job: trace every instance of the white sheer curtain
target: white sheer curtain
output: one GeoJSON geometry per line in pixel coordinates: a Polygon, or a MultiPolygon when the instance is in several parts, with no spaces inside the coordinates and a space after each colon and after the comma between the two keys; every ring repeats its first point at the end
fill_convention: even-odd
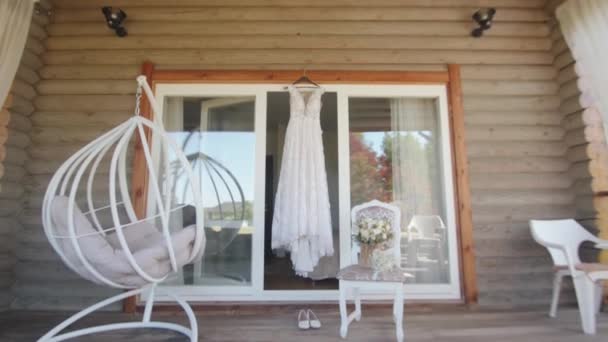
{"type": "Polygon", "coordinates": [[[436,192],[439,187],[435,182],[440,182],[437,172],[435,142],[438,136],[436,130],[437,124],[436,105],[434,99],[414,98],[399,98],[391,100],[391,129],[393,133],[392,148],[393,198],[402,211],[402,222],[403,228],[407,226],[413,215],[427,215],[434,214],[436,210],[435,203],[440,196],[436,192]]]}
{"type": "MultiPolygon", "coordinates": [[[[435,215],[442,216],[443,210],[442,179],[440,173],[441,167],[438,146],[439,138],[437,109],[435,100],[422,98],[399,98],[391,100],[390,104],[392,137],[391,142],[392,181],[393,201],[401,210],[402,231],[406,231],[408,226],[414,215],[430,216],[435,215]]],[[[402,241],[402,245],[407,247],[407,263],[403,266],[407,269],[418,270],[416,277],[416,283],[438,283],[446,280],[443,264],[444,242],[440,239],[429,239],[420,235],[412,236],[408,232],[406,241],[402,241]]]]}
{"type": "Polygon", "coordinates": [[[34,3],[32,0],[0,0],[0,105],[4,104],[6,98],[9,92],[20,62],[28,35],[34,3]]]}
{"type": "Polygon", "coordinates": [[[608,0],[568,0],[557,9],[557,16],[565,39],[576,61],[576,71],[580,78],[590,85],[590,89],[584,91],[585,98],[593,98],[593,104],[602,114],[605,135],[608,142],[608,0]]]}

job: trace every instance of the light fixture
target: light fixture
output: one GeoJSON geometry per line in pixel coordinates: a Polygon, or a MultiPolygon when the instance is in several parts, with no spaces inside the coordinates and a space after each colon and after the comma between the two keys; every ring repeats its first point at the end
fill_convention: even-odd
{"type": "Polygon", "coordinates": [[[127,36],[127,30],[123,27],[123,23],[127,16],[123,10],[119,9],[114,13],[112,7],[107,6],[102,8],[102,13],[104,14],[108,27],[114,30],[117,36],[122,37],[127,36]]]}
{"type": "Polygon", "coordinates": [[[35,2],[34,5],[34,13],[37,15],[45,16],[49,17],[53,14],[52,9],[42,6],[39,2],[35,2]]]}
{"type": "Polygon", "coordinates": [[[480,9],[475,12],[472,17],[475,22],[480,26],[474,29],[471,33],[472,36],[477,38],[481,37],[486,30],[490,29],[492,25],[492,21],[496,13],[496,8],[486,8],[484,9],[480,9]]]}

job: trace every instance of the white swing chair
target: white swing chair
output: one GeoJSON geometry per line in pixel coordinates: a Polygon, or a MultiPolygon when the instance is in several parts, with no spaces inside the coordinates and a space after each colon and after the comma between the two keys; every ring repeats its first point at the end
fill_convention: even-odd
{"type": "Polygon", "coordinates": [[[84,278],[102,285],[128,290],[89,307],[66,320],[41,337],[39,341],[59,341],[90,334],[114,330],[134,328],[152,328],[173,330],[187,336],[192,341],[198,341],[198,330],[196,318],[189,304],[172,294],[168,294],[184,309],[189,321],[189,327],[171,323],[151,320],[156,285],[172,274],[176,274],[185,265],[201,258],[204,251],[205,242],[202,201],[199,180],[179,145],[170,138],[162,126],[139,115],[139,106],[143,88],[156,116],[160,113],[151,90],[144,76],[139,76],[137,92],[135,115],[123,123],[99,137],[71,156],[57,171],[51,180],[43,201],[42,218],[45,233],[54,249],[68,267],[84,278]],[[64,332],[67,327],[94,311],[145,291],[148,295],[142,321],[115,323],[64,332]],[[150,215],[142,219],[137,218],[130,196],[127,169],[128,154],[136,142],[140,142],[145,159],[150,197],[147,203],[150,215]],[[195,208],[196,220],[194,225],[183,227],[183,221],[175,223],[175,218],[186,205],[178,203],[173,192],[175,181],[190,185],[188,201],[195,208]],[[165,172],[163,177],[158,178],[152,156],[153,150],[148,142],[147,129],[155,139],[155,152],[161,156],[166,168],[182,168],[180,179],[174,179],[171,172],[165,172]],[[77,202],[89,209],[86,213],[81,212],[77,202]],[[96,179],[103,179],[101,186],[96,186],[96,179]],[[105,194],[109,195],[105,201],[101,199],[105,194]]]}

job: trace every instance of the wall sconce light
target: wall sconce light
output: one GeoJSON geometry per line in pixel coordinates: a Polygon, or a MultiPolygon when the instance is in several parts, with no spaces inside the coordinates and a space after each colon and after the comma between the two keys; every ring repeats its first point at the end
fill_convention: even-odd
{"type": "Polygon", "coordinates": [[[122,37],[127,36],[127,30],[123,26],[123,22],[127,17],[126,13],[119,8],[117,12],[113,12],[112,7],[107,6],[102,8],[102,13],[104,14],[108,27],[114,30],[117,36],[122,37]]]}
{"type": "Polygon", "coordinates": [[[480,26],[474,29],[471,33],[472,36],[477,38],[481,37],[486,30],[490,29],[492,25],[492,21],[496,13],[496,8],[487,8],[485,9],[480,9],[475,12],[472,17],[475,22],[480,26]]]}
{"type": "Polygon", "coordinates": [[[46,8],[42,6],[39,2],[35,2],[34,5],[34,13],[37,15],[45,16],[49,17],[53,14],[52,9],[46,8]]]}

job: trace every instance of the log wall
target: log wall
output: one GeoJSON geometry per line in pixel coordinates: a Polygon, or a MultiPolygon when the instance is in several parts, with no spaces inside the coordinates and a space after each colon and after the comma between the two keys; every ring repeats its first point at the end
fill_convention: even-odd
{"type": "MultiPolygon", "coordinates": [[[[28,149],[31,143],[30,134],[32,126],[31,117],[34,110],[33,101],[37,94],[35,86],[40,79],[38,71],[42,66],[41,54],[45,51],[46,27],[50,18],[42,16],[33,16],[28,38],[21,62],[7,100],[1,107],[0,116],[0,310],[9,309],[15,297],[12,289],[16,280],[15,267],[17,263],[16,252],[18,248],[18,236],[23,229],[20,219],[20,215],[23,211],[26,197],[27,181],[26,163],[29,159],[28,149]]],[[[43,6],[49,7],[49,3],[42,1],[43,6]]]]}
{"type": "Polygon", "coordinates": [[[150,60],[159,68],[204,69],[305,69],[408,70],[444,70],[447,62],[462,64],[467,147],[470,169],[480,305],[531,305],[548,303],[551,285],[550,262],[544,250],[531,240],[527,221],[532,218],[559,218],[572,216],[575,195],[572,191],[571,164],[567,157],[566,132],[562,124],[560,88],[554,63],[553,42],[544,0],[387,0],[371,1],[347,0],[302,2],[291,0],[179,0],[169,4],[164,0],[93,0],[87,1],[55,0],[55,17],[49,28],[35,102],[27,168],[31,182],[23,223],[27,232],[21,241],[17,282],[21,284],[17,298],[18,308],[61,308],[77,306],[107,293],[78,280],[61,266],[42,234],[39,217],[41,198],[49,178],[60,162],[85,143],[130,115],[134,104],[135,77],[143,61],[150,60]],[[129,37],[119,39],[104,25],[99,8],[103,5],[121,6],[128,14],[129,37]],[[469,33],[473,26],[470,17],[479,5],[498,7],[495,26],[481,39],[470,38],[469,33]],[[38,270],[49,276],[43,282],[36,281],[38,270]]]}

